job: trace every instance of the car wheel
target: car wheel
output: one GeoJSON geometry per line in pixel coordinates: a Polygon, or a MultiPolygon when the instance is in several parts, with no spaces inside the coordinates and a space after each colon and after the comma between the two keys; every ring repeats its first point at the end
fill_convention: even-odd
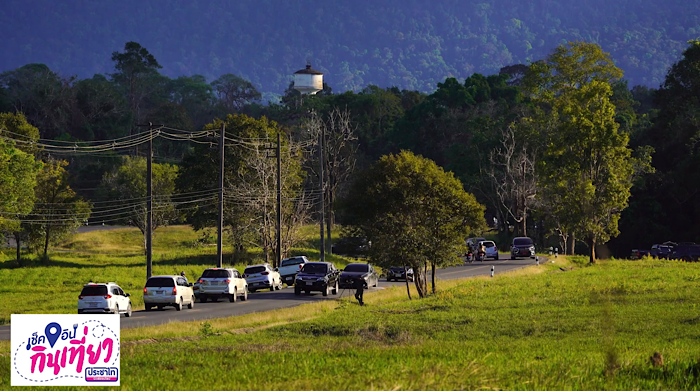
{"type": "Polygon", "coordinates": [[[691,257],[687,256],[685,256],[681,258],[682,260],[686,262],[690,262],[692,261],[691,257]]]}
{"type": "Polygon", "coordinates": [[[327,284],[326,286],[322,292],[323,297],[328,296],[328,295],[330,288],[327,284]]]}
{"type": "Polygon", "coordinates": [[[162,311],[164,308],[164,306],[163,305],[159,305],[157,306],[158,310],[162,311]]]}
{"type": "Polygon", "coordinates": [[[195,297],[191,297],[191,300],[189,304],[188,305],[188,309],[192,309],[194,307],[195,297]]]}
{"type": "Polygon", "coordinates": [[[517,259],[516,258],[516,257],[511,255],[510,259],[513,260],[517,259]]]}
{"type": "Polygon", "coordinates": [[[269,291],[274,291],[275,289],[275,281],[273,280],[271,284],[269,289],[271,290],[269,291]]]}
{"type": "Polygon", "coordinates": [[[336,280],[336,282],[333,289],[332,288],[332,293],[333,295],[337,295],[338,291],[338,283],[336,280]]]}
{"type": "Polygon", "coordinates": [[[212,302],[218,302],[219,297],[217,296],[213,296],[209,298],[212,302]]]}
{"type": "Polygon", "coordinates": [[[208,298],[207,297],[206,295],[200,294],[200,298],[199,298],[201,303],[206,303],[208,298]]]}
{"type": "Polygon", "coordinates": [[[152,307],[151,305],[145,305],[145,311],[151,311],[152,307]]]}
{"type": "Polygon", "coordinates": [[[125,312],[125,317],[131,317],[132,312],[132,308],[130,303],[129,302],[127,309],[126,314],[125,312]]]}
{"type": "Polygon", "coordinates": [[[310,291],[309,290],[305,290],[305,294],[308,295],[310,295],[310,291]]]}
{"type": "Polygon", "coordinates": [[[295,288],[294,292],[296,296],[299,296],[301,293],[301,289],[299,289],[295,287],[295,288]]]}
{"type": "Polygon", "coordinates": [[[242,296],[241,295],[241,300],[243,301],[247,301],[248,297],[248,290],[246,286],[244,289],[244,292],[242,296]]]}
{"type": "Polygon", "coordinates": [[[113,313],[116,314],[120,315],[118,314],[120,314],[119,307],[118,305],[115,305],[115,309],[113,313]]]}
{"type": "Polygon", "coordinates": [[[393,280],[391,278],[387,277],[387,282],[391,282],[393,280]]]}
{"type": "Polygon", "coordinates": [[[375,280],[373,287],[377,287],[378,283],[378,278],[376,279],[375,280]]]}
{"type": "Polygon", "coordinates": [[[181,311],[182,309],[182,298],[180,298],[180,300],[175,304],[175,308],[177,311],[181,311]]]}
{"type": "Polygon", "coordinates": [[[234,289],[234,293],[233,294],[229,296],[229,300],[231,303],[235,303],[237,300],[237,291],[238,290],[234,289]]]}

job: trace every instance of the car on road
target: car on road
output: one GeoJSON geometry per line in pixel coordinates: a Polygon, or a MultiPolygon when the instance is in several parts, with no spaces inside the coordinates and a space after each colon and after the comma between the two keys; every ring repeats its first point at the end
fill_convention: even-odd
{"type": "Polygon", "coordinates": [[[527,237],[516,237],[512,239],[511,252],[511,261],[519,257],[529,257],[534,259],[536,255],[534,243],[531,238],[527,237]]]}
{"type": "Polygon", "coordinates": [[[309,261],[307,257],[302,255],[283,259],[280,263],[280,266],[278,271],[280,275],[283,282],[290,286],[294,285],[295,278],[299,271],[300,271],[304,264],[308,263],[309,261]]]}
{"type": "Polygon", "coordinates": [[[186,278],[181,276],[162,275],[158,276],[153,276],[148,279],[143,289],[143,298],[146,311],[150,311],[154,306],[161,310],[167,306],[172,306],[179,312],[185,304],[190,309],[194,307],[195,298],[191,283],[187,283],[186,278]]]}
{"type": "Polygon", "coordinates": [[[209,300],[216,301],[220,298],[224,297],[228,298],[230,302],[236,302],[238,297],[244,302],[248,297],[248,283],[240,274],[238,270],[233,268],[210,268],[205,270],[195,284],[194,288],[198,288],[195,292],[199,292],[197,295],[201,303],[209,300]]]}
{"type": "Polygon", "coordinates": [[[295,295],[300,295],[303,290],[307,295],[312,291],[318,291],[322,292],[323,296],[327,296],[330,292],[334,295],[338,293],[338,280],[340,272],[331,262],[307,262],[296,276],[294,287],[295,295]]]}
{"type": "Polygon", "coordinates": [[[123,313],[126,317],[130,317],[132,313],[132,307],[130,298],[130,294],[126,293],[115,282],[101,283],[94,283],[92,282],[84,285],[78,298],[78,314],[89,313],[102,313],[119,314],[123,313]]]}
{"type": "Polygon", "coordinates": [[[268,289],[272,291],[281,289],[283,284],[280,274],[276,268],[274,269],[268,264],[253,265],[245,268],[243,276],[246,280],[248,284],[248,290],[253,293],[261,289],[268,289]]]}
{"type": "Polygon", "coordinates": [[[347,265],[340,274],[339,284],[341,288],[353,288],[355,279],[360,278],[364,279],[364,288],[367,289],[370,287],[376,287],[378,283],[378,274],[375,270],[372,265],[365,263],[353,263],[347,265]]]}
{"type": "Polygon", "coordinates": [[[413,269],[407,265],[405,268],[402,266],[391,266],[387,272],[387,281],[393,281],[391,280],[397,281],[400,279],[404,280],[408,279],[411,283],[413,280],[413,269]]]}
{"type": "Polygon", "coordinates": [[[485,253],[484,258],[491,258],[495,260],[499,260],[499,255],[498,248],[495,243],[495,242],[487,240],[483,241],[480,242],[483,244],[485,250],[484,251],[485,253]]]}

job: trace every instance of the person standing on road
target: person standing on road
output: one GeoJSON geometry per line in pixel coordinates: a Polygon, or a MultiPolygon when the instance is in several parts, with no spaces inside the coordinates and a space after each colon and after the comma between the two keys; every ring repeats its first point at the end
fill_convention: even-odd
{"type": "Polygon", "coordinates": [[[364,304],[363,298],[364,284],[364,280],[362,277],[358,276],[354,281],[354,288],[356,289],[355,298],[359,301],[359,305],[363,306],[364,304]]]}

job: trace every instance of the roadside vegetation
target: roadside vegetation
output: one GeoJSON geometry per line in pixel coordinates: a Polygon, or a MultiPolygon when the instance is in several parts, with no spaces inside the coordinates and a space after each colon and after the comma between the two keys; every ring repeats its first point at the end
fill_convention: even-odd
{"type": "MultiPolygon", "coordinates": [[[[40,254],[24,257],[20,268],[15,258],[13,250],[8,248],[0,257],[0,295],[4,304],[0,307],[0,325],[9,323],[11,313],[76,313],[77,298],[83,285],[89,282],[115,282],[130,294],[134,310],[144,309],[141,292],[146,281],[146,264],[143,249],[143,237],[138,228],[122,228],[112,230],[99,230],[75,235],[50,252],[51,261],[45,261],[40,254]]],[[[190,282],[194,282],[207,267],[216,267],[216,253],[215,236],[210,238],[188,226],[161,227],[154,235],[153,275],[167,274],[172,275],[185,271],[190,282]]],[[[305,255],[311,260],[319,260],[317,227],[303,227],[302,234],[305,238],[304,247],[292,248],[290,255],[305,255]]],[[[265,262],[260,249],[250,249],[244,261],[233,265],[242,273],[246,266],[265,262]]],[[[326,259],[341,269],[353,259],[326,253],[326,259]]],[[[224,265],[230,268],[231,252],[225,249],[224,265]]]]}
{"type": "MultiPolygon", "coordinates": [[[[561,256],[553,262],[498,276],[443,282],[439,292],[422,300],[407,300],[401,287],[367,295],[367,305],[361,308],[345,299],[305,305],[287,311],[247,315],[226,319],[126,330],[122,331],[122,390],[157,390],[181,386],[254,390],[315,389],[365,390],[370,389],[491,389],[528,390],[557,389],[616,390],[698,389],[700,385],[700,349],[696,341],[700,336],[700,299],[696,294],[700,273],[700,264],[646,259],[639,261],[603,261],[591,266],[584,257],[568,262],[561,256]]],[[[0,357],[0,386],[9,384],[9,353],[0,357]]],[[[5,341],[0,345],[6,353],[10,345],[5,341]]]]}

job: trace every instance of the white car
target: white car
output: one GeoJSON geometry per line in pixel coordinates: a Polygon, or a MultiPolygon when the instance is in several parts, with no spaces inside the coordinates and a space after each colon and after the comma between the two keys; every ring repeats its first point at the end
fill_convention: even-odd
{"type": "Polygon", "coordinates": [[[154,306],[161,310],[166,306],[174,306],[179,312],[185,304],[190,309],[194,307],[195,297],[192,288],[192,284],[187,282],[186,277],[178,276],[163,275],[161,276],[153,276],[148,279],[143,290],[143,298],[146,311],[150,311],[154,306]]]}
{"type": "Polygon", "coordinates": [[[499,254],[498,249],[495,243],[496,242],[486,240],[479,243],[483,244],[485,250],[485,254],[484,258],[493,258],[494,260],[498,260],[499,258],[499,254]]]}
{"type": "Polygon", "coordinates": [[[283,259],[280,264],[278,271],[280,273],[282,281],[286,283],[289,286],[293,286],[296,276],[302,268],[304,264],[308,263],[309,261],[307,257],[302,255],[283,259]]]}
{"type": "Polygon", "coordinates": [[[242,277],[237,269],[229,268],[211,268],[205,270],[197,282],[200,302],[205,302],[209,299],[215,301],[220,297],[227,297],[230,302],[235,302],[239,296],[243,302],[248,299],[248,285],[245,279],[242,277]]]}
{"type": "Polygon", "coordinates": [[[104,313],[119,314],[124,313],[125,317],[130,317],[132,313],[130,294],[126,293],[114,282],[102,283],[92,283],[84,285],[78,299],[78,314],[89,313],[104,313]]]}
{"type": "Polygon", "coordinates": [[[273,269],[269,264],[262,264],[247,267],[244,271],[243,277],[245,278],[248,284],[248,288],[250,292],[254,292],[260,289],[269,289],[270,291],[279,290],[282,288],[283,282],[277,268],[273,269]]]}

